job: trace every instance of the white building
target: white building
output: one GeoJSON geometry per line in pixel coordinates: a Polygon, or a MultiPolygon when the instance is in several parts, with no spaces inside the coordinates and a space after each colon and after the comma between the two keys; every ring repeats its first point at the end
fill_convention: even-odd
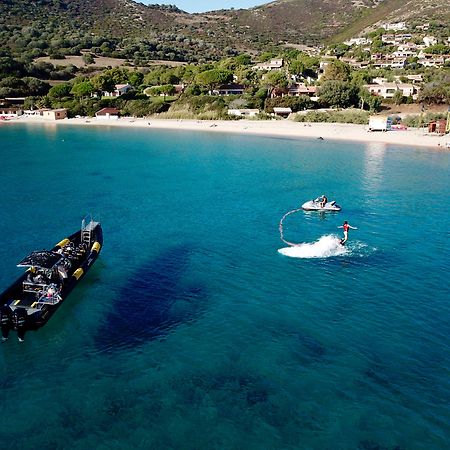
{"type": "Polygon", "coordinates": [[[436,57],[427,57],[419,58],[417,62],[423,66],[424,67],[440,67],[444,66],[445,62],[445,58],[443,57],[438,57],[436,54],[436,57]]]}
{"type": "Polygon", "coordinates": [[[96,118],[99,120],[118,120],[119,118],[119,110],[115,108],[103,108],[95,113],[96,118]]]}
{"type": "Polygon", "coordinates": [[[392,55],[395,58],[405,58],[418,56],[416,51],[408,50],[398,50],[394,52],[393,51],[392,55]]]}
{"type": "Polygon", "coordinates": [[[417,99],[419,88],[412,84],[393,82],[388,82],[383,79],[374,79],[372,84],[365,85],[365,88],[372,94],[386,99],[393,98],[396,92],[400,91],[404,97],[409,97],[410,95],[413,99],[417,99]]]}
{"type": "Polygon", "coordinates": [[[4,107],[0,107],[0,120],[7,120],[17,118],[22,115],[23,115],[23,110],[19,108],[4,107]]]}
{"type": "Polygon", "coordinates": [[[361,37],[357,37],[359,38],[352,38],[346,41],[343,43],[349,46],[358,45],[366,45],[372,43],[372,40],[367,38],[361,37]]]}
{"type": "Polygon", "coordinates": [[[430,25],[429,23],[425,23],[421,25],[418,25],[415,27],[417,30],[426,31],[429,29],[430,25]]]}
{"type": "Polygon", "coordinates": [[[423,41],[426,47],[429,47],[437,44],[438,43],[437,39],[433,36],[425,36],[424,38],[423,36],[423,41]]]}
{"type": "Polygon", "coordinates": [[[254,66],[253,67],[254,70],[268,70],[268,71],[281,69],[283,66],[283,59],[273,59],[268,62],[259,63],[254,66]]]}
{"type": "Polygon", "coordinates": [[[111,92],[107,91],[103,91],[103,96],[108,97],[118,97],[126,93],[133,88],[132,87],[132,86],[128,84],[116,84],[115,86],[115,90],[111,92]]]}
{"type": "Polygon", "coordinates": [[[60,109],[48,109],[50,110],[44,109],[42,111],[42,116],[44,119],[51,120],[59,120],[68,118],[67,109],[63,108],[60,109]]]}
{"type": "Polygon", "coordinates": [[[397,31],[401,31],[407,29],[406,22],[397,22],[395,23],[386,23],[382,24],[382,28],[386,29],[384,30],[397,31]]]}
{"type": "Polygon", "coordinates": [[[373,61],[372,62],[373,67],[379,68],[383,68],[400,69],[405,67],[406,65],[406,58],[394,58],[392,59],[381,59],[373,61]]]}
{"type": "Polygon", "coordinates": [[[255,117],[260,113],[259,109],[228,109],[228,115],[232,116],[241,117],[255,117]]]}
{"type": "Polygon", "coordinates": [[[292,112],[292,109],[289,107],[274,107],[273,109],[275,117],[276,116],[287,118],[292,112]]]}

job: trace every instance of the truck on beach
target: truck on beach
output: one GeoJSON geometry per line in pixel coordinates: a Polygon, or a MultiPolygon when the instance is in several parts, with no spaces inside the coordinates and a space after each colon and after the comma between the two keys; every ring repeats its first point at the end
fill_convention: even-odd
{"type": "Polygon", "coordinates": [[[390,131],[392,128],[392,117],[388,116],[381,116],[375,115],[369,117],[369,124],[368,131],[390,131]]]}

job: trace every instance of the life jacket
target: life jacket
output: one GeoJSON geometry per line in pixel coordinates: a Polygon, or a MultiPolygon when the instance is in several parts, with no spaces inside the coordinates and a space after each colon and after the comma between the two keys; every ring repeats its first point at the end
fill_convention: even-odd
{"type": "Polygon", "coordinates": [[[349,228],[349,225],[348,224],[344,224],[343,226],[343,230],[346,232],[348,232],[349,228]]]}

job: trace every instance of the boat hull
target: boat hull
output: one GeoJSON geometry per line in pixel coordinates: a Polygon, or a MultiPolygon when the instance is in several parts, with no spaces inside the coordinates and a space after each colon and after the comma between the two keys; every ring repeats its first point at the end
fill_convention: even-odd
{"type": "Polygon", "coordinates": [[[319,202],[317,202],[313,200],[307,202],[302,205],[302,209],[306,211],[324,211],[329,212],[333,211],[336,212],[341,211],[341,207],[334,202],[332,202],[326,203],[324,207],[321,207],[319,202]]]}
{"type": "Polygon", "coordinates": [[[92,222],[89,239],[89,243],[83,242],[83,230],[78,231],[63,240],[49,251],[56,255],[61,255],[61,267],[56,266],[53,270],[54,279],[46,284],[39,284],[29,281],[34,269],[29,269],[17,279],[4,291],[0,295],[0,322],[3,340],[7,339],[10,331],[16,330],[20,341],[28,330],[35,330],[45,325],[71,292],[83,278],[98,258],[103,244],[103,233],[100,223],[92,222]],[[60,276],[64,269],[64,276],[60,276]],[[65,269],[70,266],[67,272],[65,269]]]}

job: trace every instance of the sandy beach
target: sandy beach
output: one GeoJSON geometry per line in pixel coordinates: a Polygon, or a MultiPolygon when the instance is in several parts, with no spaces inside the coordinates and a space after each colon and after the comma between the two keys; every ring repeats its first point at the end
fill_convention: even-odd
{"type": "Polygon", "coordinates": [[[133,128],[139,128],[173,130],[200,131],[214,133],[231,133],[253,135],[284,137],[292,139],[301,138],[307,138],[356,141],[371,143],[382,143],[396,145],[405,145],[411,147],[430,147],[446,149],[450,147],[450,135],[440,136],[436,134],[428,134],[422,129],[412,129],[383,132],[368,132],[368,125],[329,123],[304,123],[287,120],[270,120],[266,121],[250,120],[224,121],[217,120],[213,121],[183,120],[128,118],[124,117],[117,120],[110,120],[91,118],[76,118],[54,121],[33,117],[22,117],[7,122],[8,124],[17,123],[23,123],[50,126],[60,126],[73,125],[110,127],[114,126],[133,128]]]}

